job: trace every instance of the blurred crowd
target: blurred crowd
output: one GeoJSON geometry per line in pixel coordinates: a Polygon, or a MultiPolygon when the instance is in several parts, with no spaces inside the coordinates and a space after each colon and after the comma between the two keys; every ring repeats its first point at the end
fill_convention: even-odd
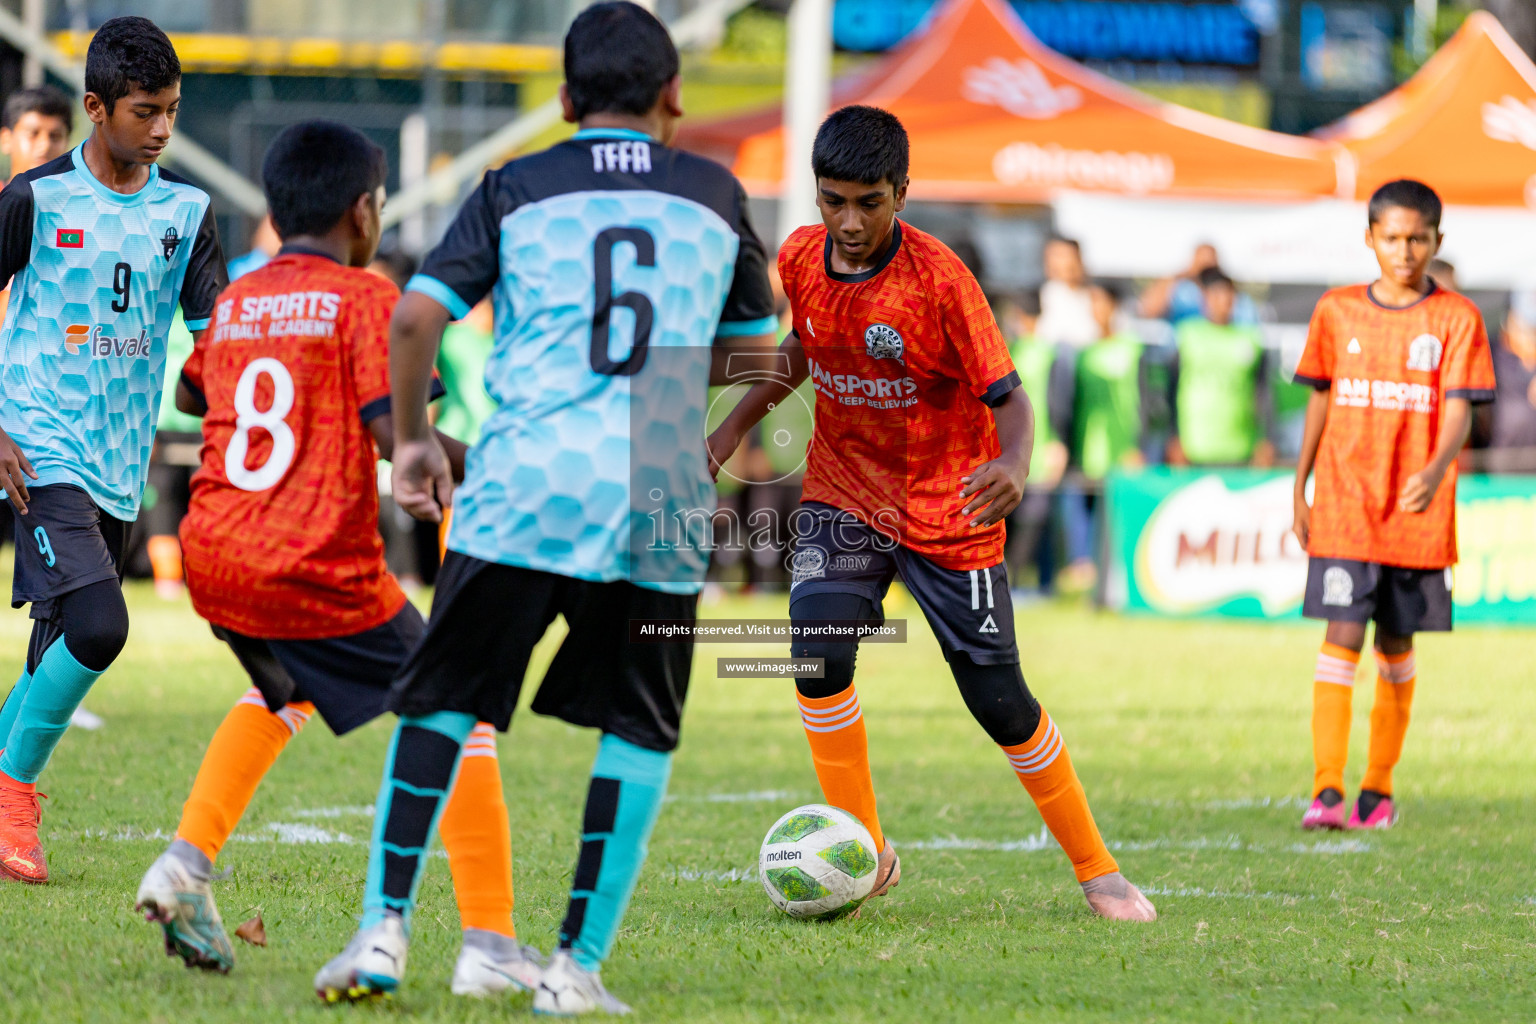
{"type": "MultiPolygon", "coordinates": [[[[1052,236],[1042,247],[1043,285],[1035,289],[992,295],[993,307],[1037,416],[1032,472],[1023,502],[1009,519],[1008,558],[1015,583],[1038,593],[1087,591],[1099,577],[1104,482],[1110,473],[1157,465],[1185,467],[1271,467],[1295,456],[1308,390],[1292,383],[1272,324],[1261,324],[1260,305],[1224,272],[1214,246],[1198,245],[1181,272],[1133,289],[1091,276],[1076,241],[1052,236]]],[[[808,383],[765,418],[720,475],[718,526],[713,579],[751,586],[785,586],[791,512],[797,507],[814,397],[808,383]]],[[[1499,401],[1479,408],[1474,426],[1472,469],[1536,473],[1536,291],[1511,294],[1507,310],[1490,320],[1499,401]]],[[[177,411],[168,387],[128,572],[153,579],[164,596],[179,596],[182,577],[177,533],[201,449],[201,421],[177,411]]],[[[433,406],[437,427],[471,444],[495,405],[485,390],[483,366],[493,346],[491,305],[485,301],[447,329],[436,368],[447,394],[433,406]]],[[[47,87],[13,92],[0,112],[0,149],[14,175],[55,157],[66,150],[73,116],[67,96],[47,87]]],[[[433,583],[439,560],[439,530],[405,516],[388,497],[388,473],[380,471],[381,527],[391,567],[408,589],[433,583]]],[[[278,249],[276,233],[264,222],[229,267],[231,280],[262,266],[278,249]]],[[[416,267],[410,255],[385,249],[369,268],[402,288],[416,267]]],[[[166,379],[174,382],[192,348],[192,337],[178,318],[169,337],[166,379]]],[[[1441,287],[1456,289],[1454,268],[1438,260],[1430,272],[1441,287]]],[[[961,244],[956,252],[981,275],[974,248],[961,244]]],[[[9,539],[13,519],[0,507],[0,541],[9,539]]],[[[734,403],[722,391],[716,394],[719,415],[734,403]]]]}

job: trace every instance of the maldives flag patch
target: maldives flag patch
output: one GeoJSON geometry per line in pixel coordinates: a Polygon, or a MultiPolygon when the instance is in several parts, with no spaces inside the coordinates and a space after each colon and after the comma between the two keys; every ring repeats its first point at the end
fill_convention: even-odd
{"type": "Polygon", "coordinates": [[[56,247],[63,248],[83,248],[86,233],[81,229],[66,229],[62,228],[57,230],[56,239],[56,247]]]}

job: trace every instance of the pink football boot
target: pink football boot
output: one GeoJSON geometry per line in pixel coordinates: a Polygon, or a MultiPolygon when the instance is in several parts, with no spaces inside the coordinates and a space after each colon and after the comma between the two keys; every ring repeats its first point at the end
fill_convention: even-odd
{"type": "Polygon", "coordinates": [[[1392,798],[1388,795],[1362,790],[1352,811],[1346,828],[1351,830],[1370,829],[1386,829],[1391,827],[1397,822],[1397,815],[1392,798]]]}
{"type": "Polygon", "coordinates": [[[1318,794],[1304,815],[1301,827],[1306,830],[1339,830],[1345,828],[1346,818],[1346,808],[1342,793],[1330,787],[1318,794]]]}

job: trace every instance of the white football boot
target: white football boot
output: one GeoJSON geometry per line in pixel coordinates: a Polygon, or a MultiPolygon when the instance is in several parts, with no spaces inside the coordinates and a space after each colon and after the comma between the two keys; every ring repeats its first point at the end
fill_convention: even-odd
{"type": "Polygon", "coordinates": [[[319,970],[314,979],[315,992],[327,1002],[354,1001],[391,995],[397,989],[406,967],[408,941],[401,918],[391,914],[378,924],[359,930],[341,953],[319,970]]]}
{"type": "Polygon", "coordinates": [[[553,1016],[573,1016],[597,1013],[624,1015],[631,1013],[631,1008],[609,993],[602,984],[599,972],[588,971],[575,961],[569,950],[559,949],[552,955],[535,992],[533,1007],[534,1013],[553,1016]]]}
{"type": "Polygon", "coordinates": [[[454,970],[451,989],[455,995],[483,998],[505,992],[532,992],[538,987],[547,960],[537,949],[496,933],[470,928],[465,932],[463,945],[454,970]]]}
{"type": "Polygon", "coordinates": [[[144,913],[146,921],[158,923],[163,928],[166,955],[180,957],[187,966],[228,973],[234,965],[233,950],[215,903],[210,884],[211,864],[202,852],[178,839],[172,847],[160,855],[144,875],[137,893],[135,908],[144,913]]]}

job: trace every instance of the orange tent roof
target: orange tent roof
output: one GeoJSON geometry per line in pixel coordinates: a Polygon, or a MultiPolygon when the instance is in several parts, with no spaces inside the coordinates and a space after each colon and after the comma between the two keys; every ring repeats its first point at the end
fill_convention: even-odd
{"type": "Polygon", "coordinates": [[[1491,14],[1477,10],[1417,73],[1400,87],[1315,134],[1320,138],[1343,143],[1356,160],[1356,197],[1363,199],[1384,182],[1410,176],[1433,186],[1447,203],[1536,207],[1536,67],[1491,14]]]}
{"type": "MultiPolygon", "coordinates": [[[[1039,202],[1063,188],[1133,195],[1218,196],[1294,199],[1333,195],[1340,190],[1336,146],[1257,129],[1152,99],[1057,54],[1036,40],[1001,0],[952,0],[937,11],[928,27],[859,79],[857,96],[837,89],[838,105],[856,102],[881,106],[900,116],[912,139],[912,196],[917,199],[1000,202],[1039,202]]],[[[783,160],[782,125],[748,137],[738,152],[734,170],[751,193],[771,195],[779,191],[783,160]]]]}

